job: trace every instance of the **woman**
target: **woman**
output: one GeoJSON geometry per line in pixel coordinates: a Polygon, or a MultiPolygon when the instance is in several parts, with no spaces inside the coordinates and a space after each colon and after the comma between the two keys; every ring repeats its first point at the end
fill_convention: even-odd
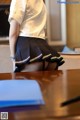
{"type": "Polygon", "coordinates": [[[47,13],[45,5],[43,1],[44,0],[12,0],[10,8],[10,12],[8,22],[9,20],[10,26],[9,37],[10,49],[11,57],[13,64],[13,68],[14,72],[29,71],[49,70],[54,70],[58,68],[58,66],[62,65],[64,62],[62,57],[52,48],[48,45],[46,40],[45,39],[45,28],[47,17],[47,13]]]}

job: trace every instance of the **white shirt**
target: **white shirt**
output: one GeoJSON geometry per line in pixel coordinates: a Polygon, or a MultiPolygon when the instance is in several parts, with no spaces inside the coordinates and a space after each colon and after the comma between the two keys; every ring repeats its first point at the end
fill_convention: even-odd
{"type": "Polygon", "coordinates": [[[9,21],[10,23],[11,19],[15,19],[20,25],[20,32],[19,36],[34,37],[41,38],[45,39],[45,33],[44,29],[46,24],[47,14],[46,8],[44,3],[43,0],[12,0],[10,8],[10,12],[8,21],[9,21]]]}

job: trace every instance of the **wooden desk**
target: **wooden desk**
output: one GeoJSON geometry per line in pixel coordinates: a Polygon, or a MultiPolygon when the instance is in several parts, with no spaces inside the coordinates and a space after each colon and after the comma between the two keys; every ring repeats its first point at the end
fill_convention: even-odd
{"type": "Polygon", "coordinates": [[[47,71],[37,72],[17,73],[1,73],[0,76],[0,80],[13,79],[36,79],[40,85],[45,102],[46,103],[45,106],[41,106],[40,109],[33,110],[29,110],[18,112],[9,113],[9,120],[56,120],[58,118],[64,118],[63,120],[67,117],[76,116],[80,116],[80,102],[75,103],[64,107],[61,107],[61,103],[66,100],[80,95],[80,70],[66,70],[62,71],[58,70],[58,71],[51,72],[47,71]]]}

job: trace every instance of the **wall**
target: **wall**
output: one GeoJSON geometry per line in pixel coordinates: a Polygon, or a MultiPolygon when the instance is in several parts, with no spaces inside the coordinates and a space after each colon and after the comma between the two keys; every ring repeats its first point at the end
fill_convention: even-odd
{"type": "Polygon", "coordinates": [[[67,45],[72,48],[76,47],[80,47],[80,4],[68,4],[67,6],[66,4],[67,12],[67,45]]]}
{"type": "Polygon", "coordinates": [[[65,45],[66,41],[66,29],[65,31],[66,27],[66,19],[65,15],[66,17],[65,12],[65,5],[58,4],[56,0],[45,0],[45,1],[47,8],[48,13],[47,26],[47,37],[49,45],[54,46],[58,46],[59,45],[60,46],[65,45]]]}

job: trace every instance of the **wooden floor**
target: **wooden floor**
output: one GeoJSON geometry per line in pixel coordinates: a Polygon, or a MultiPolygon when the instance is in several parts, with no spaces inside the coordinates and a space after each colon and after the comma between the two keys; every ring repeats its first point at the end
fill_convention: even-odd
{"type": "Polygon", "coordinates": [[[64,58],[65,62],[62,66],[59,67],[59,69],[63,70],[63,69],[67,70],[65,69],[80,69],[80,55],[75,55],[77,54],[73,55],[66,55],[66,54],[61,56],[64,58]]]}
{"type": "Polygon", "coordinates": [[[10,58],[10,52],[9,45],[0,45],[0,73],[11,72],[12,72],[12,64],[10,58]]]}

